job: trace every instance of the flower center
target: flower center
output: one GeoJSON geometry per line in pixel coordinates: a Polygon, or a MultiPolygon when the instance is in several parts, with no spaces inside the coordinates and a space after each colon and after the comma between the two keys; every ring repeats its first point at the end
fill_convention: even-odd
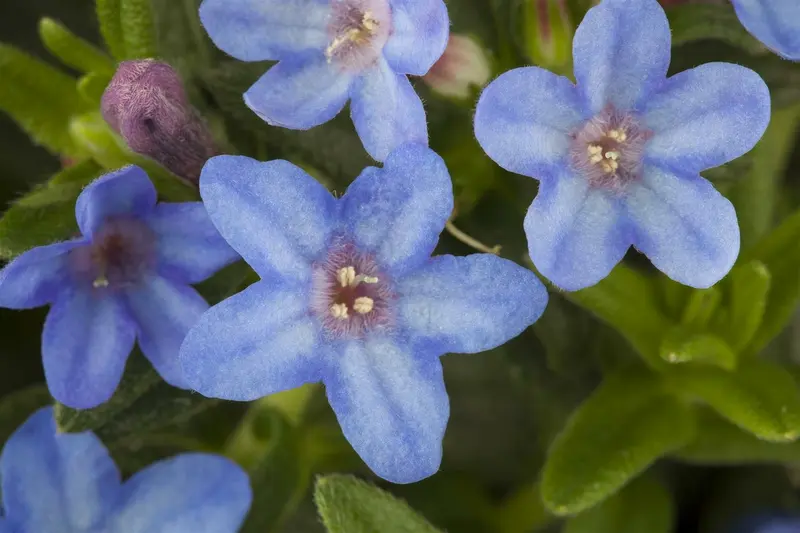
{"type": "Polygon", "coordinates": [[[629,183],[640,178],[642,167],[642,159],[646,142],[652,137],[652,132],[643,128],[634,114],[627,112],[620,112],[609,104],[599,113],[581,126],[571,134],[570,154],[573,167],[588,179],[590,185],[620,191],[629,183]]]}
{"type": "Polygon", "coordinates": [[[351,244],[335,243],[331,248],[326,259],[314,266],[311,308],[313,312],[321,321],[326,334],[336,338],[361,338],[369,331],[389,327],[393,321],[390,308],[394,295],[388,278],[380,272],[378,266],[371,257],[360,252],[351,244]]]}
{"type": "Polygon", "coordinates": [[[359,71],[374,63],[388,39],[391,31],[391,12],[387,0],[333,0],[331,19],[328,25],[329,44],[325,51],[325,55],[329,63],[335,62],[347,70],[359,71]]]}
{"type": "Polygon", "coordinates": [[[106,221],[100,230],[95,233],[91,244],[73,250],[70,254],[70,265],[77,278],[89,282],[94,289],[116,289],[136,283],[142,276],[154,266],[155,257],[154,248],[155,236],[146,225],[137,219],[123,218],[113,218],[106,221]]]}

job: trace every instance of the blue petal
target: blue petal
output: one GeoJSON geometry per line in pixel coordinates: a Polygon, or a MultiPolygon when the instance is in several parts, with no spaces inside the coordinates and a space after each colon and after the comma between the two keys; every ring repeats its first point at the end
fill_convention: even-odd
{"type": "Polygon", "coordinates": [[[181,348],[180,357],[188,386],[206,396],[233,400],[248,401],[322,379],[319,369],[322,358],[317,349],[319,329],[308,315],[309,297],[307,293],[274,281],[262,281],[212,307],[188,334],[181,348]]]}
{"type": "Polygon", "coordinates": [[[17,257],[0,272],[0,307],[15,309],[29,309],[45,305],[54,301],[62,285],[68,282],[67,259],[68,252],[76,247],[86,243],[81,240],[74,240],[35,248],[17,257]]]}
{"type": "Polygon", "coordinates": [[[663,162],[671,168],[677,168],[693,173],[723,164],[748,152],[762,136],[770,120],[770,100],[769,89],[759,75],[747,68],[727,63],[709,63],[671,77],[659,92],[648,99],[643,117],[645,124],[655,135],[646,146],[646,156],[663,162]]]}
{"type": "Polygon", "coordinates": [[[475,134],[484,151],[495,161],[508,171],[533,177],[554,172],[554,167],[566,159],[569,148],[569,133],[583,122],[579,93],[573,84],[567,79],[536,67],[527,67],[512,70],[504,73],[486,87],[478,101],[475,118],[475,134]]]}
{"type": "Polygon", "coordinates": [[[306,130],[324,123],[332,119],[341,111],[348,99],[353,75],[328,62],[322,52],[292,60],[286,59],[274,66],[255,83],[244,95],[245,102],[253,111],[270,125],[301,130],[306,130]]]}
{"type": "Polygon", "coordinates": [[[586,179],[578,175],[563,173],[555,179],[542,181],[539,192],[525,218],[524,227],[528,242],[530,256],[537,269],[555,285],[565,290],[573,291],[593,285],[603,279],[623,257],[632,242],[621,215],[621,209],[616,199],[600,190],[591,188],[586,179]]]}
{"type": "Polygon", "coordinates": [[[785,58],[796,61],[800,61],[800,3],[795,0],[732,0],[733,5],[742,24],[748,31],[768,47],[785,58]]]}
{"type": "Polygon", "coordinates": [[[330,12],[330,2],[326,0],[204,0],[199,11],[202,23],[215,45],[235,58],[246,61],[276,60],[311,50],[323,50],[328,44],[327,22],[330,12]]]}
{"type": "Polygon", "coordinates": [[[135,475],[124,483],[118,511],[112,519],[108,531],[122,533],[237,533],[249,509],[252,499],[252,493],[247,474],[237,465],[224,457],[207,454],[183,454],[173,458],[156,463],[135,475]]]}
{"type": "Polygon", "coordinates": [[[138,342],[142,351],[165,381],[174,386],[184,388],[184,376],[178,359],[180,347],[190,328],[196,324],[208,307],[206,301],[190,286],[178,284],[157,276],[153,276],[137,286],[126,291],[125,298],[138,330],[138,342]]]}
{"type": "Polygon", "coordinates": [[[442,442],[449,414],[449,403],[443,380],[441,364],[438,358],[431,354],[418,352],[405,343],[383,338],[346,343],[338,357],[338,368],[324,380],[329,401],[337,416],[345,436],[364,461],[378,476],[395,483],[412,483],[430,476],[438,471],[442,455],[442,442]]]}
{"type": "Polygon", "coordinates": [[[110,398],[120,381],[127,358],[133,347],[135,339],[135,326],[124,306],[115,298],[103,290],[94,291],[77,289],[66,289],[55,301],[45,321],[42,337],[42,352],[45,375],[49,390],[55,399],[70,407],[81,409],[96,407],[110,398]]]}
{"type": "Polygon", "coordinates": [[[706,288],[714,284],[726,275],[733,265],[739,252],[740,240],[736,214],[733,205],[702,177],[677,176],[657,167],[646,167],[642,181],[632,185],[628,193],[626,203],[629,216],[634,226],[634,245],[647,256],[655,266],[675,281],[696,288],[706,288]]]}
{"type": "Polygon", "coordinates": [[[540,317],[546,306],[548,298],[547,291],[534,273],[510,261],[488,254],[477,254],[466,257],[437,256],[427,265],[397,282],[399,314],[403,324],[413,335],[435,343],[441,352],[474,353],[494,348],[517,336],[540,317]]]}
{"type": "Polygon", "coordinates": [[[157,236],[158,269],[161,274],[171,279],[191,284],[200,282],[211,276],[223,267],[235,261],[239,257],[221,236],[209,217],[204,205],[200,202],[187,202],[185,203],[160,203],[145,221],[157,236]]]}
{"type": "Polygon", "coordinates": [[[211,219],[226,241],[263,277],[279,276],[299,280],[310,280],[312,262],[319,258],[326,248],[331,230],[336,221],[338,207],[334,198],[326,189],[302,170],[288,162],[280,160],[263,163],[241,156],[219,156],[210,159],[203,169],[200,180],[201,193],[211,219]]]}
{"type": "Polygon", "coordinates": [[[413,143],[428,144],[427,126],[425,112],[421,101],[405,75],[394,73],[385,60],[380,59],[377,65],[362,74],[355,83],[352,90],[351,115],[356,129],[367,152],[377,161],[384,161],[393,150],[405,143],[413,143]]]}
{"type": "Polygon", "coordinates": [[[157,200],[157,193],[147,174],[140,167],[130,166],[105,175],[90,183],[81,193],[76,204],[76,218],[80,229],[84,236],[89,237],[101,226],[107,217],[125,215],[140,217],[145,216],[153,209],[157,200]]]}
{"type": "Polygon", "coordinates": [[[391,0],[392,20],[392,33],[383,50],[384,56],[395,72],[420,76],[425,75],[432,66],[442,55],[447,45],[449,32],[449,23],[447,9],[442,0],[391,0]]]}
{"type": "Polygon", "coordinates": [[[453,209],[452,183],[443,160],[433,151],[422,145],[403,145],[387,158],[383,169],[368,167],[351,185],[342,200],[342,216],[349,235],[360,249],[371,252],[383,269],[396,277],[424,263],[433,251],[443,228],[453,209]]]}
{"type": "Polygon", "coordinates": [[[58,433],[51,408],[44,408],[32,415],[7,441],[0,458],[0,474],[6,519],[24,532],[95,531],[102,522],[108,505],[113,502],[120,489],[120,475],[106,448],[93,433],[58,433]]]}
{"type": "Polygon", "coordinates": [[[656,0],[605,0],[597,6],[590,9],[576,31],[573,42],[574,70],[578,86],[584,96],[585,102],[592,114],[597,113],[610,103],[623,110],[635,107],[665,80],[670,58],[671,37],[668,22],[664,11],[656,0]]]}

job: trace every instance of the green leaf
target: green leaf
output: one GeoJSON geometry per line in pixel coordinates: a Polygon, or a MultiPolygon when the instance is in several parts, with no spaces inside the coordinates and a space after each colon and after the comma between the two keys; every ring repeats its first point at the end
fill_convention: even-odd
{"type": "Polygon", "coordinates": [[[663,485],[651,476],[641,476],[618,493],[601,504],[568,520],[562,533],[671,533],[673,529],[674,504],[670,495],[663,485]]]}
{"type": "Polygon", "coordinates": [[[704,330],[721,303],[722,295],[719,289],[712,287],[707,289],[694,290],[689,293],[689,297],[681,317],[681,324],[694,330],[699,331],[704,330]]]}
{"type": "Polygon", "coordinates": [[[121,0],[96,0],[96,11],[101,33],[108,49],[114,58],[118,60],[126,59],[126,45],[124,40],[121,16],[121,0]]]}
{"type": "Polygon", "coordinates": [[[736,367],[737,361],[736,355],[723,339],[711,334],[689,334],[682,328],[676,328],[662,340],[660,355],[663,359],[673,364],[690,363],[696,363],[713,365],[728,370],[732,370],[736,367]]]}
{"type": "Polygon", "coordinates": [[[74,34],[60,23],[50,18],[41,18],[39,25],[39,35],[46,48],[66,65],[84,73],[99,72],[113,73],[115,67],[113,61],[109,56],[89,42],[74,34]]]}
{"type": "Polygon", "coordinates": [[[785,443],[779,443],[764,441],[734,425],[709,408],[698,409],[698,431],[694,440],[675,453],[675,457],[690,463],[705,465],[736,465],[754,463],[800,463],[800,441],[785,443]]]}
{"type": "Polygon", "coordinates": [[[318,478],[315,489],[315,500],[324,524],[330,533],[438,533],[437,529],[409,507],[405,502],[374,486],[350,476],[332,475],[318,478]]]}
{"type": "Polygon", "coordinates": [[[746,349],[746,353],[753,354],[760,352],[771,340],[781,332],[794,314],[800,295],[800,248],[797,244],[800,240],[800,209],[784,220],[782,224],[761,241],[748,253],[743,257],[742,261],[758,260],[765,265],[771,276],[770,289],[761,324],[746,349]]]}
{"type": "Polygon", "coordinates": [[[728,336],[731,346],[737,353],[743,351],[753,338],[762,323],[767,304],[771,281],[771,276],[765,265],[759,261],[751,261],[734,268],[729,276],[730,282],[730,321],[728,336]]]}
{"type": "Polygon", "coordinates": [[[23,389],[19,390],[0,398],[0,449],[6,441],[29,416],[38,409],[51,403],[52,399],[46,386],[42,385],[34,385],[23,389]]]}
{"type": "Polygon", "coordinates": [[[747,360],[741,361],[736,373],[710,367],[686,367],[674,368],[666,374],[670,383],[676,392],[684,395],[702,399],[723,416],[740,427],[767,441],[783,442],[796,440],[800,435],[800,392],[791,374],[777,364],[763,360],[747,360]]]}
{"type": "Polygon", "coordinates": [[[121,0],[119,5],[123,40],[125,47],[125,59],[152,58],[157,55],[155,29],[152,0],[121,0]]]}
{"type": "Polygon", "coordinates": [[[732,45],[754,53],[763,52],[764,47],[743,28],[731,6],[727,6],[697,3],[689,3],[669,8],[667,13],[672,33],[672,46],[675,47],[698,40],[713,39],[724,41],[732,45]]]}
{"type": "Polygon", "coordinates": [[[565,293],[565,297],[591,312],[619,331],[648,362],[658,368],[665,366],[659,356],[660,342],[672,325],[671,321],[660,311],[657,290],[653,282],[645,276],[624,265],[620,264],[603,280],[596,285],[576,292],[565,293]]]}
{"type": "Polygon", "coordinates": [[[694,415],[684,403],[667,394],[657,376],[639,371],[626,371],[611,376],[574,412],[563,431],[554,441],[543,470],[541,490],[545,505],[557,515],[573,515],[588,509],[612,495],[660,457],[684,446],[691,440],[694,432],[694,415]]]}
{"type": "Polygon", "coordinates": [[[0,110],[8,114],[36,143],[40,144],[53,154],[62,154],[77,158],[83,157],[84,153],[71,138],[67,127],[71,116],[86,109],[87,105],[80,96],[77,90],[75,80],[69,76],[39,60],[13,47],[0,43],[0,110]]]}
{"type": "Polygon", "coordinates": [[[88,102],[99,105],[105,90],[113,77],[110,74],[97,72],[94,72],[82,77],[78,83],[78,91],[83,98],[88,102]]]}
{"type": "Polygon", "coordinates": [[[32,248],[72,238],[78,231],[74,210],[76,199],[84,187],[102,173],[102,169],[93,161],[88,160],[67,168],[55,176],[51,180],[15,202],[0,218],[0,257],[10,259],[32,248]]]}

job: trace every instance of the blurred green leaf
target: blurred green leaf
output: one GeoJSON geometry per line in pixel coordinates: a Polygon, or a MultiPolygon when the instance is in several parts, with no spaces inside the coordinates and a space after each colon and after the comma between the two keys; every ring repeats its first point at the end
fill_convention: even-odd
{"type": "Polygon", "coordinates": [[[800,391],[791,374],[777,364],[763,360],[747,360],[741,361],[736,373],[710,367],[675,367],[666,374],[671,385],[678,393],[703,400],[728,420],[764,440],[777,442],[794,441],[800,436],[800,391]]]}
{"type": "Polygon", "coordinates": [[[108,49],[114,58],[118,60],[122,60],[126,58],[126,45],[124,40],[121,16],[121,0],[95,0],[96,4],[96,11],[101,33],[108,49]]]}
{"type": "Polygon", "coordinates": [[[687,405],[668,394],[657,376],[643,371],[624,371],[611,376],[575,411],[562,432],[553,443],[543,471],[541,489],[544,502],[549,509],[559,515],[573,515],[588,509],[611,496],[638,474],[659,458],[687,444],[694,435],[694,417],[687,405]]]}
{"type": "Polygon", "coordinates": [[[800,296],[800,224],[800,209],[787,218],[773,231],[742,257],[741,262],[757,260],[765,265],[771,277],[770,288],[762,321],[752,340],[746,348],[747,353],[754,354],[759,352],[776,336],[782,331],[794,313],[800,296]]]}
{"type": "Polygon", "coordinates": [[[18,390],[0,398],[0,450],[5,442],[30,415],[41,407],[51,404],[52,399],[46,386],[42,385],[33,385],[26,388],[18,390]]]}
{"type": "Polygon", "coordinates": [[[78,82],[78,91],[85,101],[99,105],[106,88],[111,80],[111,75],[106,73],[94,72],[82,77],[78,82]]]}
{"type": "Polygon", "coordinates": [[[672,497],[662,484],[652,477],[645,475],[635,480],[619,492],[599,505],[571,518],[566,522],[563,533],[671,533],[673,529],[674,515],[675,511],[672,497]]]}
{"type": "Polygon", "coordinates": [[[737,361],[736,355],[723,339],[711,334],[692,334],[681,328],[676,328],[663,339],[661,346],[661,357],[672,364],[690,363],[690,362],[713,365],[728,370],[732,370],[736,367],[737,361]]]}
{"type": "Polygon", "coordinates": [[[751,341],[762,323],[768,299],[771,283],[771,276],[764,264],[759,261],[751,261],[734,267],[729,276],[730,284],[730,320],[728,335],[733,350],[739,354],[751,341]]]}
{"type": "Polygon", "coordinates": [[[374,486],[350,476],[333,475],[318,478],[315,489],[315,500],[324,524],[330,533],[439,533],[436,529],[401,500],[374,486]]]}
{"type": "Polygon", "coordinates": [[[698,40],[711,39],[717,39],[750,52],[757,53],[765,51],[763,45],[748,33],[742,26],[733,9],[730,5],[717,5],[691,2],[672,7],[666,11],[672,32],[672,46],[675,47],[698,40]]]}
{"type": "Polygon", "coordinates": [[[112,59],[102,51],[89,42],[76,35],[56,20],[45,17],[40,20],[39,27],[39,35],[46,48],[66,65],[84,73],[99,72],[113,74],[115,66],[112,59]]]}
{"type": "Polygon", "coordinates": [[[120,0],[119,7],[119,14],[121,22],[122,36],[125,48],[125,59],[135,59],[154,58],[157,54],[156,46],[155,25],[152,0],[120,0]]]}
{"type": "Polygon", "coordinates": [[[72,238],[78,231],[74,210],[77,197],[85,186],[102,173],[102,169],[93,161],[88,160],[67,168],[55,176],[49,181],[18,200],[0,217],[0,257],[10,259],[34,247],[72,238]]]}
{"type": "Polygon", "coordinates": [[[73,78],[16,48],[0,43],[0,110],[6,113],[36,142],[54,154],[61,154],[79,158],[84,155],[84,151],[80,149],[70,136],[68,126],[71,116],[86,110],[89,106],[80,96],[73,78]]]}
{"type": "Polygon", "coordinates": [[[709,408],[698,409],[698,430],[694,440],[675,453],[675,457],[690,463],[706,465],[735,465],[753,463],[800,463],[800,442],[779,443],[764,441],[734,425],[709,408]]]}
{"type": "Polygon", "coordinates": [[[681,316],[681,324],[686,327],[699,331],[704,330],[721,303],[722,295],[720,290],[715,287],[705,289],[699,289],[691,291],[681,316]]]}
{"type": "Polygon", "coordinates": [[[651,279],[621,263],[604,279],[594,286],[574,292],[564,293],[565,297],[591,312],[605,322],[617,329],[651,365],[659,368],[666,364],[659,358],[660,342],[672,325],[671,321],[664,315],[659,307],[659,299],[656,286],[651,279]]]}

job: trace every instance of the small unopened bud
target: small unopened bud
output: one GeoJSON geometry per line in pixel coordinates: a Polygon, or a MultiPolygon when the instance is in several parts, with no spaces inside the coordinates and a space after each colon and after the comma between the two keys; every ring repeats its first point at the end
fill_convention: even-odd
{"type": "Polygon", "coordinates": [[[471,94],[471,85],[479,89],[487,84],[491,76],[491,67],[486,52],[474,39],[463,35],[451,34],[446,48],[443,54],[424,77],[423,81],[435,91],[443,95],[462,99],[469,98],[471,94]]]}
{"type": "Polygon", "coordinates": [[[566,69],[571,61],[571,46],[574,27],[570,19],[565,0],[525,0],[524,27],[525,47],[528,55],[534,64],[553,70],[566,69]]]}
{"type": "Polygon", "coordinates": [[[132,151],[150,157],[177,175],[197,184],[202,167],[208,159],[219,152],[206,124],[190,104],[179,76],[169,64],[150,59],[122,62],[102,97],[102,114],[107,123],[123,138],[132,151]]]}

